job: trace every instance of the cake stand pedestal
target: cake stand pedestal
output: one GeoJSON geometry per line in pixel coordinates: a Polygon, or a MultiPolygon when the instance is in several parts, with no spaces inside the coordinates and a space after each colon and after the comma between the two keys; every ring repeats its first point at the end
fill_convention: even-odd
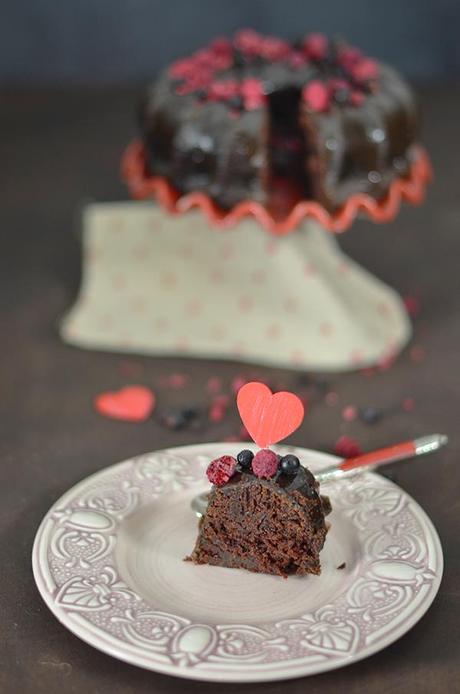
{"type": "Polygon", "coordinates": [[[344,254],[333,237],[314,219],[304,218],[295,234],[271,237],[254,218],[245,218],[232,230],[212,229],[198,210],[174,217],[152,202],[122,203],[92,204],[85,209],[83,220],[83,277],[78,301],[61,322],[61,335],[66,342],[80,347],[167,356],[172,355],[230,359],[265,365],[309,370],[342,371],[374,365],[396,354],[407,342],[411,333],[410,324],[401,300],[395,292],[344,254]]]}

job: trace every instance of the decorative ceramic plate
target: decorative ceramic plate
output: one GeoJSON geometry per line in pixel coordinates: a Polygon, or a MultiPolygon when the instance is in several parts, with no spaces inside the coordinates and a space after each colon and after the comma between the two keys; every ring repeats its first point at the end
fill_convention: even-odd
{"type": "MultiPolygon", "coordinates": [[[[89,644],[124,661],[164,673],[193,679],[241,682],[284,679],[322,672],[355,662],[384,648],[410,629],[428,609],[437,592],[442,575],[442,551],[436,531],[423,510],[404,491],[386,479],[371,472],[321,485],[332,501],[331,527],[321,556],[322,576],[282,578],[208,566],[196,566],[182,559],[193,550],[198,522],[189,505],[194,496],[208,487],[204,471],[211,458],[240,451],[241,444],[204,444],[153,452],[110,467],[77,484],[50,509],[39,528],[33,550],[33,569],[38,588],[49,608],[66,627],[89,644]]],[[[279,453],[293,452],[314,471],[334,462],[334,457],[316,452],[279,445],[279,453]]]]}

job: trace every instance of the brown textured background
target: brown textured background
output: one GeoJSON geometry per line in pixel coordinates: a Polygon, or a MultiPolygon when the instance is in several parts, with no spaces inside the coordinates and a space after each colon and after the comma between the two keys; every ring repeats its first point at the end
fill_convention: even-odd
{"type": "MultiPolygon", "coordinates": [[[[107,465],[147,450],[197,441],[221,439],[239,429],[235,413],[202,431],[174,433],[161,427],[157,418],[141,425],[102,420],[90,406],[94,393],[135,381],[155,386],[163,373],[186,372],[192,379],[185,390],[172,392],[158,386],[159,409],[175,403],[205,403],[203,384],[210,375],[220,375],[228,383],[236,374],[254,371],[229,362],[215,364],[199,361],[141,358],[80,351],[63,345],[57,337],[56,322],[75,297],[79,278],[78,210],[84,199],[109,200],[127,197],[117,173],[121,152],[130,135],[135,89],[4,91],[0,93],[0,223],[2,246],[0,257],[0,324],[1,328],[0,397],[0,692],[7,694],[50,694],[56,692],[135,693],[216,692],[216,685],[189,682],[147,672],[116,661],[86,645],[62,627],[43,604],[32,579],[30,556],[35,529],[51,504],[76,481],[107,465]]],[[[422,307],[414,342],[425,350],[425,360],[415,364],[407,351],[390,370],[368,377],[358,374],[327,377],[331,388],[339,393],[341,404],[393,406],[409,395],[417,401],[413,413],[394,412],[372,427],[357,422],[343,424],[339,408],[327,408],[313,388],[311,409],[301,430],[292,437],[293,443],[330,450],[340,433],[355,435],[366,449],[439,430],[451,436],[451,446],[439,454],[393,470],[397,481],[426,509],[439,531],[447,564],[440,592],[428,614],[407,635],[381,653],[340,671],[284,683],[221,686],[222,692],[360,692],[455,692],[460,678],[458,518],[460,506],[459,444],[460,254],[460,204],[458,194],[458,123],[460,119],[460,91],[441,87],[422,92],[426,140],[438,174],[426,204],[419,209],[405,208],[395,223],[379,227],[363,221],[343,237],[343,244],[353,257],[405,294],[420,291],[422,307]]],[[[298,388],[298,375],[289,371],[259,370],[289,387],[298,388]]]]}

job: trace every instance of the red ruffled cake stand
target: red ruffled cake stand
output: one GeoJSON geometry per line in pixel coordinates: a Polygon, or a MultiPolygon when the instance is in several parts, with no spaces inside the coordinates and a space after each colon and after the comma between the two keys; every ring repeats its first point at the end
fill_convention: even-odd
{"type": "Polygon", "coordinates": [[[122,175],[133,197],[137,199],[155,198],[170,214],[181,214],[198,207],[213,227],[228,228],[237,225],[243,218],[252,217],[267,231],[278,236],[285,235],[297,229],[305,219],[313,219],[328,231],[338,233],[346,231],[353,223],[357,216],[368,216],[372,221],[382,223],[391,221],[396,217],[403,201],[416,205],[423,203],[427,183],[432,179],[432,168],[428,157],[422,145],[417,146],[413,162],[407,175],[396,179],[392,182],[386,195],[378,200],[366,194],[356,194],[351,196],[343,206],[334,213],[329,213],[319,202],[303,200],[286,208],[286,202],[271,210],[252,200],[243,201],[230,210],[224,210],[218,207],[209,196],[201,192],[194,192],[182,195],[165,178],[148,175],[145,150],[142,142],[134,141],[126,149],[122,162],[122,175]]]}

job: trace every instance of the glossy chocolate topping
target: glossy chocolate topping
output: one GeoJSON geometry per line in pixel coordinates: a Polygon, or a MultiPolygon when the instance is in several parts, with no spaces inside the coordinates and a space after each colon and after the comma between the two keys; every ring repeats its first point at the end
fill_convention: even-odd
{"type": "Polygon", "coordinates": [[[417,112],[411,90],[394,70],[362,55],[358,50],[341,43],[332,43],[321,35],[312,35],[295,44],[245,31],[238,33],[232,41],[218,40],[189,58],[174,63],[148,90],[140,111],[141,127],[148,154],[149,174],[167,177],[179,192],[204,191],[226,210],[243,200],[252,199],[271,207],[282,189],[295,201],[302,199],[318,200],[331,211],[343,204],[350,195],[361,192],[378,198],[385,194],[392,179],[407,174],[417,136],[417,112]]]}

